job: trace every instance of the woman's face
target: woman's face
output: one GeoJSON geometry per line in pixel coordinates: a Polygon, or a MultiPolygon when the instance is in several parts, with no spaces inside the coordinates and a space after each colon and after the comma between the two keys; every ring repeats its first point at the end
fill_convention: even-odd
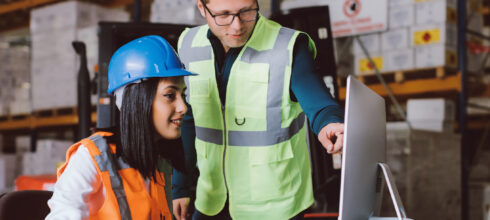
{"type": "Polygon", "coordinates": [[[169,78],[164,78],[159,82],[153,102],[153,121],[157,134],[166,139],[175,139],[179,138],[181,134],[181,130],[180,128],[185,114],[187,110],[184,100],[184,92],[186,88],[185,86],[183,77],[171,77],[169,78]]]}

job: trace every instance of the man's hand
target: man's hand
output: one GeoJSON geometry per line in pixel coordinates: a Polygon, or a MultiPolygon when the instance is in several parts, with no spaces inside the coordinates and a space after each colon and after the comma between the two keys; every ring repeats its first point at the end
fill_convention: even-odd
{"type": "Polygon", "coordinates": [[[344,124],[340,123],[331,123],[326,125],[326,126],[322,128],[318,136],[318,138],[320,142],[327,151],[329,153],[333,153],[340,152],[343,146],[343,142],[344,124]],[[333,140],[336,143],[332,143],[333,140]],[[333,139],[336,138],[335,140],[333,139]]]}
{"type": "Polygon", "coordinates": [[[186,217],[190,217],[190,213],[188,213],[188,208],[190,200],[190,198],[189,197],[186,197],[182,198],[175,199],[172,201],[173,205],[173,213],[176,219],[179,220],[184,220],[188,218],[186,217]]]}

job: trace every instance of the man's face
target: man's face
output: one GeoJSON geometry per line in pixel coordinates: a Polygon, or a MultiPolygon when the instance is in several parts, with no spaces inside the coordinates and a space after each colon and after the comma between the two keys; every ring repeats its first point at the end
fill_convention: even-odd
{"type": "Polygon", "coordinates": [[[211,14],[215,15],[234,14],[252,9],[259,8],[255,0],[209,0],[204,6],[202,0],[196,0],[201,14],[205,17],[212,32],[221,42],[226,52],[231,48],[243,46],[247,41],[253,30],[256,20],[250,21],[241,21],[237,15],[231,24],[223,26],[218,25],[211,14]]]}

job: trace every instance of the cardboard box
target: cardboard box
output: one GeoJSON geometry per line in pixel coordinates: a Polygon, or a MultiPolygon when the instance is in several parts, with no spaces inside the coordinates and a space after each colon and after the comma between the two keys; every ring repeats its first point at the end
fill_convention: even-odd
{"type": "Polygon", "coordinates": [[[61,2],[63,3],[54,4],[43,7],[37,9],[31,10],[31,18],[30,27],[31,33],[44,32],[50,32],[50,31],[63,29],[69,27],[83,27],[89,24],[95,23],[93,14],[95,10],[93,5],[89,3],[74,1],[61,2]]]}
{"type": "Polygon", "coordinates": [[[414,67],[414,52],[413,48],[408,48],[410,49],[402,49],[390,51],[385,51],[383,52],[383,56],[385,60],[386,65],[384,71],[391,71],[406,70],[413,69],[414,67]]]}
{"type": "MultiPolygon", "coordinates": [[[[374,33],[376,34],[369,34],[360,36],[359,39],[364,45],[368,53],[377,53],[381,51],[381,38],[379,33],[374,33]]],[[[360,45],[357,40],[353,39],[353,44],[352,53],[355,55],[364,55],[364,53],[360,45]]]]}
{"type": "Polygon", "coordinates": [[[444,66],[456,68],[458,64],[457,52],[455,48],[447,46],[440,44],[430,45],[419,47],[414,48],[415,52],[415,68],[428,68],[433,67],[444,66]]]}
{"type": "Polygon", "coordinates": [[[14,115],[19,114],[27,114],[31,113],[31,101],[29,100],[14,100],[14,101],[10,103],[10,114],[14,115]]]}
{"type": "Polygon", "coordinates": [[[409,33],[410,33],[408,28],[400,28],[398,29],[392,29],[388,31],[384,32],[381,33],[381,50],[384,51],[388,51],[398,49],[406,49],[410,47],[410,45],[409,38],[410,40],[409,33]]]}
{"type": "Polygon", "coordinates": [[[389,29],[394,29],[404,27],[409,27],[413,25],[414,23],[414,6],[415,5],[412,4],[408,5],[402,5],[397,7],[393,7],[389,9],[389,13],[388,24],[389,29]]]}
{"type": "Polygon", "coordinates": [[[21,154],[25,153],[30,152],[31,140],[30,136],[18,136],[15,138],[15,142],[16,152],[17,154],[21,154]]]}
{"type": "Polygon", "coordinates": [[[457,13],[456,8],[450,5],[444,0],[440,0],[436,1],[430,1],[418,3],[415,4],[415,24],[420,25],[447,23],[457,24],[457,13]]]}
{"type": "Polygon", "coordinates": [[[123,22],[129,20],[129,14],[126,12],[119,9],[110,9],[101,7],[95,4],[77,1],[68,1],[54,4],[31,10],[30,30],[33,34],[41,32],[50,32],[56,30],[62,30],[68,28],[84,28],[96,24],[100,21],[119,21],[123,22]]]}
{"type": "Polygon", "coordinates": [[[472,73],[475,74],[479,74],[483,75],[485,72],[485,65],[484,61],[485,57],[484,54],[478,53],[471,53],[469,50],[467,53],[467,70],[472,73]]]}
{"type": "Polygon", "coordinates": [[[457,28],[454,24],[440,23],[442,24],[430,25],[425,25],[415,26],[410,28],[410,33],[411,31],[410,38],[411,46],[417,47],[426,45],[435,44],[443,44],[455,47],[457,46],[457,28]]]}
{"type": "Polygon", "coordinates": [[[0,192],[3,192],[10,191],[19,172],[19,159],[17,155],[15,154],[0,154],[0,192]]]}
{"type": "Polygon", "coordinates": [[[448,121],[454,121],[456,114],[456,109],[455,105],[453,101],[442,98],[430,98],[426,99],[408,99],[407,104],[407,119],[410,121],[414,120],[418,120],[422,121],[424,120],[431,121],[429,120],[448,121]]]}
{"type": "Polygon", "coordinates": [[[173,23],[195,25],[200,25],[206,23],[206,21],[200,13],[196,6],[195,1],[191,0],[156,0],[152,2],[151,10],[150,21],[157,23],[173,23]]]}
{"type": "Polygon", "coordinates": [[[392,7],[395,7],[407,5],[413,5],[414,1],[415,0],[390,0],[388,1],[390,9],[390,11],[392,7]]]}
{"type": "MultiPolygon", "coordinates": [[[[363,55],[355,55],[355,74],[357,75],[370,74],[375,73],[375,71],[374,66],[372,66],[367,57],[363,55]]],[[[370,55],[375,65],[380,72],[385,71],[385,68],[384,59],[381,53],[375,53],[370,55]]]]}

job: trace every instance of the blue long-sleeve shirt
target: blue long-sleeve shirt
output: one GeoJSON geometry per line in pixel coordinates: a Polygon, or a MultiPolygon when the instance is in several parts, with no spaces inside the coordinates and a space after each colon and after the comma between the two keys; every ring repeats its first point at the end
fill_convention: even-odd
{"type": "MultiPolygon", "coordinates": [[[[330,123],[343,123],[344,111],[334,100],[330,94],[321,77],[315,69],[313,56],[308,47],[308,38],[305,34],[301,34],[296,41],[293,52],[293,59],[290,90],[292,101],[298,101],[301,107],[309,120],[313,133],[318,134],[323,127],[330,123]]],[[[197,177],[195,142],[195,129],[194,120],[191,107],[188,105],[188,111],[184,117],[182,128],[182,137],[188,173],[184,174],[174,170],[173,181],[173,199],[185,197],[190,197],[190,189],[194,184],[197,177]]],[[[216,78],[221,101],[224,105],[226,98],[226,88],[232,66],[239,54],[242,48],[230,48],[226,54],[220,40],[209,30],[207,36],[211,43],[215,57],[216,78]]]]}

